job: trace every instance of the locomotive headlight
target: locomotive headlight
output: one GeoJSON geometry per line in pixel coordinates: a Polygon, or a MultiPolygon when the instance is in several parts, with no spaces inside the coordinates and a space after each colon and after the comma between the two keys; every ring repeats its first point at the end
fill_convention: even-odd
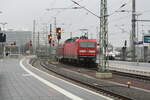
{"type": "Polygon", "coordinates": [[[95,53],[97,51],[91,50],[89,50],[89,53],[95,53]]]}
{"type": "Polygon", "coordinates": [[[87,50],[81,50],[78,52],[83,53],[87,52],[85,51],[87,50]]]}

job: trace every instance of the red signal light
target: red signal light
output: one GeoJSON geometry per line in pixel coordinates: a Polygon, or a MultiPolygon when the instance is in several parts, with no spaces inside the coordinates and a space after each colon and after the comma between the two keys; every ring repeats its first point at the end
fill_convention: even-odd
{"type": "Polygon", "coordinates": [[[48,35],[48,40],[51,40],[52,38],[52,34],[48,35]]]}
{"type": "Polygon", "coordinates": [[[56,28],[56,33],[57,33],[61,34],[61,28],[56,28]]]}

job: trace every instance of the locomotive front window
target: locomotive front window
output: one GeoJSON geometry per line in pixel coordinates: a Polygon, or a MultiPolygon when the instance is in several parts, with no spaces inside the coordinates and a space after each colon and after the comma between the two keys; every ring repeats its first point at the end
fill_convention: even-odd
{"type": "Polygon", "coordinates": [[[85,41],[87,42],[83,41],[81,42],[80,43],[80,47],[86,48],[89,47],[94,47],[92,48],[96,47],[96,43],[94,42],[89,42],[85,41]]]}

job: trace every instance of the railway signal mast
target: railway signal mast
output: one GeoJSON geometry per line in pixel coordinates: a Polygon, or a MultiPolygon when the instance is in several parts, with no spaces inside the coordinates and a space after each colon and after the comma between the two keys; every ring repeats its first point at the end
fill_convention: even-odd
{"type": "Polygon", "coordinates": [[[100,56],[98,68],[98,73],[96,73],[96,76],[102,78],[108,78],[112,77],[112,73],[109,72],[108,65],[109,67],[107,58],[106,56],[108,55],[106,55],[108,43],[108,19],[107,4],[107,0],[101,0],[100,7],[100,36],[99,34],[100,38],[99,40],[100,48],[99,58],[100,56]]]}

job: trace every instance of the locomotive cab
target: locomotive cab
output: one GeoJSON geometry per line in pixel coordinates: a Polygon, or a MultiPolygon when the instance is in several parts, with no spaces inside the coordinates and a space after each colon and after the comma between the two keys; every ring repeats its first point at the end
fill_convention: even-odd
{"type": "Polygon", "coordinates": [[[97,53],[96,49],[97,51],[96,46],[97,48],[96,40],[79,40],[79,44],[78,55],[79,61],[87,63],[95,63],[96,59],[96,51],[97,53]]]}

